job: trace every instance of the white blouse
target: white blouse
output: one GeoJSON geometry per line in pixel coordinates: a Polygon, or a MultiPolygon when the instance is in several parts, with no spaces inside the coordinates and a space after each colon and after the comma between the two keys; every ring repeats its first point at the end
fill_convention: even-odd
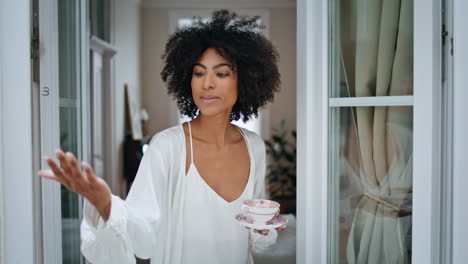
{"type": "Polygon", "coordinates": [[[151,264],[179,264],[204,262],[208,264],[221,263],[253,263],[252,252],[262,251],[276,241],[277,235],[276,230],[271,230],[268,236],[264,236],[245,229],[235,222],[234,215],[240,208],[240,202],[245,199],[264,198],[265,160],[265,148],[263,140],[253,132],[241,128],[249,151],[251,168],[248,183],[241,197],[230,204],[213,198],[223,199],[212,190],[211,194],[209,187],[199,175],[193,163],[190,167],[189,173],[185,174],[186,158],[185,136],[182,125],[177,125],[154,135],[143,157],[134,182],[125,201],[112,194],[110,218],[105,223],[94,206],[85,199],[84,208],[84,219],[81,225],[81,251],[88,261],[94,264],[101,264],[105,263],[120,264],[136,263],[134,255],[144,259],[151,258],[151,264]],[[219,211],[192,222],[196,212],[188,209],[187,205],[195,205],[194,194],[201,199],[211,199],[219,211]],[[213,217],[218,217],[211,225],[206,225],[207,221],[213,217]],[[192,228],[194,223],[201,228],[192,228]],[[200,255],[211,255],[208,259],[200,255]],[[229,248],[225,241],[231,241],[229,248]],[[234,254],[240,258],[233,258],[234,254]]]}

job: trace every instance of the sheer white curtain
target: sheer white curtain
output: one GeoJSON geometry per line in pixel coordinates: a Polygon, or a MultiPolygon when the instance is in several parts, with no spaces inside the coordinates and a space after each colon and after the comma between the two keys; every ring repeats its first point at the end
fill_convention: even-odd
{"type": "MultiPolygon", "coordinates": [[[[411,227],[411,207],[412,181],[412,107],[382,107],[356,107],[353,111],[353,125],[357,135],[359,159],[358,173],[362,186],[362,196],[354,212],[354,218],[348,240],[346,252],[348,263],[408,263],[408,247],[406,237],[411,227]]],[[[348,32],[342,32],[342,46],[343,65],[350,96],[383,96],[404,95],[412,93],[413,71],[413,0],[358,0],[354,1],[340,1],[349,9],[342,9],[342,24],[352,21],[353,25],[341,25],[342,31],[345,27],[348,32]]]]}

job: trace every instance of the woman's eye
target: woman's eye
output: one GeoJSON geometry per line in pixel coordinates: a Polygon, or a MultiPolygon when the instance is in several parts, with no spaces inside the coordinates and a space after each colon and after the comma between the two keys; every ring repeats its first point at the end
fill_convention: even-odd
{"type": "Polygon", "coordinates": [[[221,78],[228,77],[229,75],[229,73],[217,73],[217,76],[221,78]]]}
{"type": "Polygon", "coordinates": [[[193,75],[197,77],[199,77],[203,76],[203,73],[199,72],[194,72],[193,75]]]}

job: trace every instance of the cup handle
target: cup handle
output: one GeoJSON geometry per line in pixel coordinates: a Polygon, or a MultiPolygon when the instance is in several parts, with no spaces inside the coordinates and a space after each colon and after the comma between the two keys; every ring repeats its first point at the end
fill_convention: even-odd
{"type": "Polygon", "coordinates": [[[249,209],[247,205],[243,204],[241,207],[241,212],[244,216],[245,215],[249,212],[249,209]]]}

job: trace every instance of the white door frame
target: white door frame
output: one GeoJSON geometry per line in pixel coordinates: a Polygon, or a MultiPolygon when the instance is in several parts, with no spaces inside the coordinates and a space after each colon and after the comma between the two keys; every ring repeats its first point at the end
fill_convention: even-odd
{"type": "MultiPolygon", "coordinates": [[[[329,240],[327,236],[328,193],[328,137],[328,60],[329,48],[328,23],[329,17],[328,0],[297,0],[297,50],[301,52],[297,56],[297,133],[298,137],[297,144],[298,157],[297,162],[297,232],[297,263],[327,263],[327,251],[329,240]]],[[[413,217],[413,233],[413,263],[438,263],[439,205],[438,201],[440,169],[439,143],[440,133],[439,98],[441,86],[440,61],[441,57],[441,36],[440,32],[441,22],[441,7],[437,0],[414,0],[414,62],[414,101],[414,136],[414,167],[413,180],[414,184],[413,217]]]]}
{"type": "MultiPolygon", "coordinates": [[[[116,89],[114,88],[116,84],[115,77],[116,64],[115,59],[111,58],[109,64],[107,73],[109,77],[109,89],[104,89],[103,93],[104,99],[103,103],[104,105],[103,115],[105,120],[103,125],[104,127],[104,132],[106,136],[104,139],[104,150],[107,154],[104,161],[104,171],[109,174],[108,178],[112,178],[112,181],[109,183],[112,190],[116,193],[121,195],[125,194],[126,183],[120,184],[122,180],[118,178],[119,172],[119,163],[118,165],[119,157],[119,152],[118,147],[120,143],[116,138],[118,129],[116,119],[116,109],[121,105],[117,105],[116,96],[116,89]]],[[[116,1],[109,1],[109,30],[110,44],[114,49],[114,53],[118,51],[115,46],[116,33],[116,29],[115,25],[116,21],[116,1]]]]}
{"type": "Polygon", "coordinates": [[[296,243],[297,249],[296,263],[327,263],[327,167],[328,161],[327,157],[328,125],[328,71],[328,5],[326,0],[297,0],[297,120],[297,239],[296,243]]]}
{"type": "Polygon", "coordinates": [[[468,194],[467,190],[468,182],[467,174],[468,170],[468,161],[467,157],[468,143],[467,130],[468,132],[468,121],[467,117],[468,109],[468,89],[467,85],[468,81],[468,73],[467,75],[468,63],[468,33],[466,26],[468,23],[468,18],[465,12],[468,8],[468,2],[465,0],[453,0],[453,22],[454,26],[453,31],[454,41],[453,45],[454,51],[454,70],[453,75],[454,85],[453,110],[454,114],[453,119],[454,126],[453,141],[453,178],[453,240],[452,263],[464,263],[468,258],[468,251],[466,247],[468,243],[468,229],[466,223],[466,219],[468,219],[468,208],[467,204],[468,198],[468,194]]]}
{"type": "MultiPolygon", "coordinates": [[[[111,70],[113,57],[117,52],[117,48],[95,36],[92,36],[89,41],[89,47],[94,57],[96,53],[102,55],[102,66],[103,76],[101,90],[102,99],[99,108],[102,109],[103,124],[101,128],[102,135],[106,135],[106,137],[102,136],[101,139],[103,144],[102,149],[102,159],[104,163],[103,173],[104,171],[104,180],[117,192],[119,181],[111,171],[115,164],[110,154],[112,150],[110,147],[113,139],[112,135],[115,130],[112,125],[115,125],[114,119],[109,117],[112,111],[108,109],[112,104],[111,102],[115,101],[113,95],[114,95],[112,83],[113,83],[111,70]],[[106,138],[112,138],[110,140],[106,138]]],[[[94,159],[94,153],[91,153],[90,159],[94,159]]],[[[90,87],[94,87],[93,83],[90,87]]],[[[96,108],[93,103],[93,108],[96,108]]],[[[91,65],[93,62],[89,61],[91,65]]],[[[94,127],[92,132],[94,134],[94,127]]]]}
{"type": "MultiPolygon", "coordinates": [[[[40,27],[39,40],[40,46],[45,48],[40,54],[40,91],[38,100],[40,105],[39,114],[40,118],[38,127],[34,127],[39,130],[39,144],[33,147],[41,148],[37,152],[40,156],[35,158],[41,160],[41,168],[48,168],[47,163],[41,158],[45,156],[54,157],[55,150],[60,147],[59,136],[60,127],[59,122],[59,86],[58,65],[58,8],[56,0],[50,0],[46,1],[39,1],[39,23],[40,27]],[[47,133],[40,133],[46,131],[47,129],[47,133]]],[[[62,262],[61,209],[61,195],[60,184],[53,181],[41,180],[42,198],[42,228],[41,232],[43,247],[43,263],[48,263],[54,264],[62,262]]]]}
{"type": "Polygon", "coordinates": [[[442,18],[441,13],[442,7],[439,0],[414,0],[414,91],[413,156],[413,223],[418,223],[412,225],[412,255],[413,263],[439,263],[440,201],[441,150],[440,146],[441,90],[442,81],[441,70],[442,55],[441,32],[442,18]]]}
{"type": "MultiPolygon", "coordinates": [[[[40,0],[39,6],[40,80],[40,88],[39,98],[33,97],[33,99],[38,100],[40,105],[39,113],[40,119],[35,129],[39,136],[39,140],[33,146],[35,154],[34,158],[41,161],[41,168],[49,168],[42,156],[54,157],[56,148],[60,148],[60,122],[59,73],[58,4],[58,0],[40,0]]],[[[62,263],[62,222],[61,199],[61,187],[59,183],[41,178],[41,193],[38,197],[42,197],[41,208],[37,208],[36,213],[42,215],[40,226],[37,231],[42,237],[42,256],[37,256],[35,263],[57,264],[62,263]]],[[[76,156],[84,160],[88,160],[89,154],[89,131],[87,115],[89,114],[89,91],[83,88],[88,86],[87,77],[87,60],[89,52],[88,40],[86,36],[87,21],[87,1],[80,0],[80,42],[80,66],[77,70],[77,74],[81,79],[77,80],[81,88],[78,95],[81,99],[78,106],[77,121],[81,123],[77,141],[78,147],[76,156]]],[[[79,198],[78,207],[82,207],[82,202],[79,198]]],[[[80,209],[78,218],[82,218],[80,209]]]]}
{"type": "Polygon", "coordinates": [[[16,1],[0,1],[0,149],[0,263],[35,263],[34,248],[34,221],[33,170],[33,155],[32,151],[31,97],[30,44],[30,0],[18,0],[16,1]]]}

